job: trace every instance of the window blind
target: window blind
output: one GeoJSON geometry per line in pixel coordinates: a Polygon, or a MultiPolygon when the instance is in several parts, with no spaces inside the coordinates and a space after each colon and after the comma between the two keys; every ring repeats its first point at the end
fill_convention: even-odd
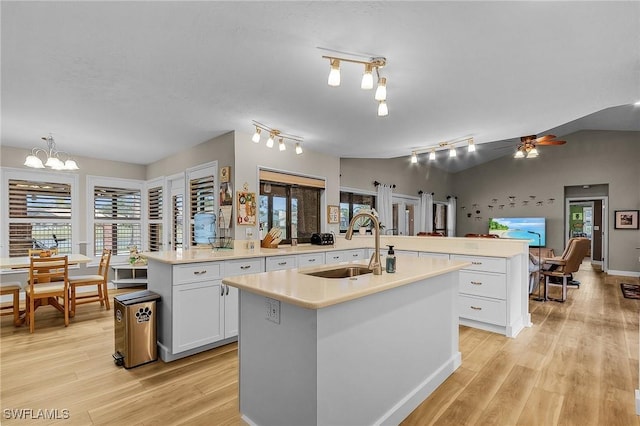
{"type": "Polygon", "coordinates": [[[94,186],[94,253],[101,253],[103,248],[111,249],[116,255],[128,255],[130,247],[135,246],[141,250],[141,191],[137,189],[100,186],[94,186]]]}
{"type": "Polygon", "coordinates": [[[158,251],[162,249],[163,235],[163,225],[162,221],[163,217],[163,190],[162,186],[156,186],[158,187],[149,188],[147,193],[148,197],[148,251],[158,251]]]}

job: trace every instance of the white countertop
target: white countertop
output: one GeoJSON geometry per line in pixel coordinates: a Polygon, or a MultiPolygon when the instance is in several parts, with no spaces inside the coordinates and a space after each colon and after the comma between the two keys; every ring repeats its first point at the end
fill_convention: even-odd
{"type": "Polygon", "coordinates": [[[471,263],[430,258],[421,258],[397,255],[397,272],[390,274],[384,272],[380,275],[366,274],[350,278],[323,278],[307,275],[303,273],[337,268],[341,266],[354,265],[360,265],[367,266],[367,263],[345,263],[309,268],[294,269],[261,273],[230,277],[223,279],[223,283],[244,290],[305,308],[318,309],[355,299],[461,269],[471,263]]]}

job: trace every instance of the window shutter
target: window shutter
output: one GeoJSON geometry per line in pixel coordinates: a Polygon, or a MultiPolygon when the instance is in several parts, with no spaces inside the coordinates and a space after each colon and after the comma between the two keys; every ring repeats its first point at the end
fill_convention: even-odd
{"type": "Polygon", "coordinates": [[[111,249],[117,255],[128,255],[131,245],[141,249],[141,191],[138,189],[94,186],[94,253],[101,253],[103,248],[111,249]]]}
{"type": "Polygon", "coordinates": [[[190,184],[190,224],[190,237],[191,245],[196,245],[195,238],[195,223],[194,218],[197,213],[208,213],[217,214],[215,195],[216,195],[215,182],[214,176],[210,175],[196,178],[192,178],[189,180],[190,184]]]}
{"type": "Polygon", "coordinates": [[[158,251],[162,249],[163,233],[162,235],[163,225],[162,221],[163,217],[163,190],[162,186],[148,188],[148,247],[149,251],[158,251]]]}

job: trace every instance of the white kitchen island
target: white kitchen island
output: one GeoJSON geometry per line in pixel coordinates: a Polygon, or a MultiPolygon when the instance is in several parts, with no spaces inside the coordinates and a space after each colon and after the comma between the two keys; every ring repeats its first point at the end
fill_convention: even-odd
{"type": "Polygon", "coordinates": [[[223,284],[239,288],[239,310],[240,411],[244,420],[251,425],[348,425],[397,424],[413,410],[462,363],[458,343],[458,270],[470,264],[467,262],[398,256],[396,274],[367,275],[350,278],[321,278],[300,273],[335,268],[335,265],[321,267],[277,271],[224,278],[223,284]]]}

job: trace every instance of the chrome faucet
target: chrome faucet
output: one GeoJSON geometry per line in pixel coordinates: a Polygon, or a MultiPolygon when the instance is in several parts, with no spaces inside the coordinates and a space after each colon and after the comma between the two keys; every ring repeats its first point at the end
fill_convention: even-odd
{"type": "Polygon", "coordinates": [[[371,257],[368,268],[373,271],[373,275],[382,275],[382,268],[380,258],[380,226],[378,218],[371,212],[365,211],[364,212],[360,212],[353,216],[345,236],[345,240],[351,240],[353,235],[353,228],[357,219],[361,217],[366,217],[370,219],[372,223],[372,234],[374,234],[375,242],[375,250],[371,257]]]}

